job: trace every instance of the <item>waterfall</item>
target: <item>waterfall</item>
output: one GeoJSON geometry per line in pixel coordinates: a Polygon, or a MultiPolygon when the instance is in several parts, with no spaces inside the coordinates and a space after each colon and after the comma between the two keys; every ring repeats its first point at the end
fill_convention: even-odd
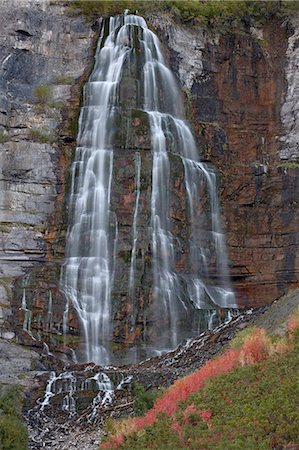
{"type": "Polygon", "coordinates": [[[128,325],[122,333],[135,348],[142,349],[140,356],[158,353],[174,348],[184,339],[208,327],[218,308],[236,308],[234,294],[230,286],[225,239],[221,229],[215,171],[201,161],[193,134],[185,119],[180,90],[172,73],[165,62],[157,36],[148,29],[144,18],[134,15],[127,14],[100,21],[100,36],[96,52],[94,68],[84,89],[84,99],[79,118],[78,146],[72,169],[72,181],[69,206],[70,221],[67,236],[66,256],[61,272],[61,288],[67,299],[63,328],[66,333],[70,303],[76,309],[83,331],[85,346],[83,360],[106,364],[114,360],[110,344],[115,333],[114,320],[125,321],[128,325]],[[124,168],[118,169],[119,159],[127,154],[127,161],[134,161],[133,200],[129,220],[130,239],[128,239],[128,223],[120,217],[120,197],[120,187],[115,180],[117,172],[124,174],[124,168]],[[146,117],[151,150],[133,148],[130,136],[132,119],[136,111],[146,117]],[[173,187],[174,183],[173,164],[180,168],[180,174],[175,183],[185,194],[176,201],[185,202],[182,210],[187,229],[180,234],[173,229],[177,226],[173,217],[174,199],[173,187]],[[151,187],[148,193],[143,185],[146,175],[142,164],[148,162],[149,154],[151,159],[151,187]],[[129,253],[129,262],[125,263],[121,256],[129,253]]]}

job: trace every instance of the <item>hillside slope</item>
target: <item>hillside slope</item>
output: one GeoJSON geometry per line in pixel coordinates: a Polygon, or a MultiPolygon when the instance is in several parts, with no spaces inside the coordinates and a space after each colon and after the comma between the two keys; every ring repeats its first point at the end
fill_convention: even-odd
{"type": "Polygon", "coordinates": [[[196,372],[178,381],[157,400],[153,408],[142,417],[118,422],[112,426],[112,435],[117,429],[118,433],[109,441],[102,444],[101,448],[142,449],[209,449],[213,450],[232,449],[299,449],[298,425],[299,421],[299,388],[298,379],[299,357],[299,315],[298,310],[289,317],[285,336],[281,338],[270,338],[263,328],[252,327],[241,332],[232,342],[231,347],[215,359],[208,362],[196,372]]]}

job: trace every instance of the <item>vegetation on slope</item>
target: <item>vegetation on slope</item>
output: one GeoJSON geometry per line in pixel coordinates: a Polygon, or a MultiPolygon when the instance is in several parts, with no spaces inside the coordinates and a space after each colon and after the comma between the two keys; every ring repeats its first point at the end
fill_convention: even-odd
{"type": "Polygon", "coordinates": [[[28,437],[27,434],[27,430],[25,426],[21,421],[22,401],[23,396],[21,388],[18,386],[13,385],[11,386],[3,386],[0,390],[0,450],[26,450],[28,437]]]}
{"type": "Polygon", "coordinates": [[[159,450],[192,449],[234,450],[294,449],[299,447],[298,425],[299,421],[299,382],[298,378],[299,354],[299,312],[289,319],[287,336],[278,340],[271,339],[263,329],[255,328],[242,332],[232,343],[231,348],[192,374],[178,381],[157,400],[153,408],[140,418],[128,419],[121,422],[115,422],[112,434],[100,447],[108,449],[117,448],[130,450],[155,449],[159,450]]]}
{"type": "Polygon", "coordinates": [[[80,10],[85,16],[91,19],[100,16],[107,16],[121,14],[127,9],[133,12],[146,16],[152,12],[160,11],[169,13],[176,21],[198,24],[211,27],[224,28],[226,31],[240,26],[241,23],[249,23],[253,20],[258,26],[264,23],[269,19],[275,17],[280,18],[284,18],[292,15],[295,11],[299,11],[299,2],[295,0],[208,0],[191,0],[187,1],[177,0],[152,1],[140,0],[117,0],[113,1],[97,0],[76,0],[69,4],[74,9],[80,10]]]}

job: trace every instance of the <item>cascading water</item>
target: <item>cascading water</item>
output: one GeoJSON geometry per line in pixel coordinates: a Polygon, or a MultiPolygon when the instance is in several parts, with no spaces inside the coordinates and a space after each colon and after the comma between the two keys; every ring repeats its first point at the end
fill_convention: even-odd
{"type": "Polygon", "coordinates": [[[207,328],[218,308],[236,308],[235,299],[229,281],[225,241],[221,230],[215,173],[210,167],[200,162],[195,140],[189,126],[185,120],[180,91],[173,75],[165,63],[157,36],[148,29],[144,18],[133,15],[124,15],[100,22],[101,32],[92,73],[84,89],[84,101],[79,120],[78,146],[72,172],[72,183],[70,201],[70,223],[67,238],[66,258],[61,273],[61,287],[67,299],[64,328],[66,332],[70,301],[76,310],[84,332],[85,354],[81,359],[106,364],[114,360],[110,345],[115,317],[126,316],[128,327],[124,333],[136,351],[131,353],[133,359],[174,348],[184,339],[207,328]],[[120,192],[115,180],[119,158],[124,154],[134,162],[133,204],[129,224],[119,217],[119,205],[114,198],[114,192],[120,192]],[[136,113],[147,118],[151,152],[140,149],[134,150],[130,139],[132,122],[141,123],[136,113]],[[177,191],[185,191],[184,220],[188,226],[181,236],[175,231],[173,184],[177,191]],[[152,168],[151,187],[146,192],[144,168],[150,154],[152,168]],[[181,171],[175,183],[172,167],[174,162],[181,171]],[[122,255],[127,253],[130,244],[129,264],[123,264],[122,255]],[[125,287],[114,279],[120,280],[120,271],[127,280],[125,287]],[[147,290],[142,287],[143,279],[153,286],[147,290]],[[129,245],[126,237],[128,224],[131,231],[129,245]],[[117,306],[124,299],[126,304],[116,312],[117,306]],[[129,90],[135,93],[127,100],[129,90]],[[122,132],[123,137],[121,145],[118,138],[122,132]],[[182,269],[181,259],[185,261],[182,269]]]}

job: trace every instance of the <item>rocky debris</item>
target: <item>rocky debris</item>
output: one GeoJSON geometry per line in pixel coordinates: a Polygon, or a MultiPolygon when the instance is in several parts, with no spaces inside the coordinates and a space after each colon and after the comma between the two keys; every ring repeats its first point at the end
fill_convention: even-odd
{"type": "Polygon", "coordinates": [[[266,329],[269,334],[277,335],[282,336],[285,334],[288,320],[290,316],[299,306],[299,290],[296,289],[273,303],[269,309],[267,309],[263,315],[257,317],[254,323],[257,327],[261,327],[266,329]]]}
{"type": "Polygon", "coordinates": [[[68,422],[63,424],[59,424],[53,419],[48,417],[36,415],[34,418],[34,427],[29,422],[28,429],[30,437],[29,448],[31,450],[49,449],[58,450],[94,450],[99,448],[99,445],[101,433],[100,427],[88,426],[82,426],[68,422]]]}

